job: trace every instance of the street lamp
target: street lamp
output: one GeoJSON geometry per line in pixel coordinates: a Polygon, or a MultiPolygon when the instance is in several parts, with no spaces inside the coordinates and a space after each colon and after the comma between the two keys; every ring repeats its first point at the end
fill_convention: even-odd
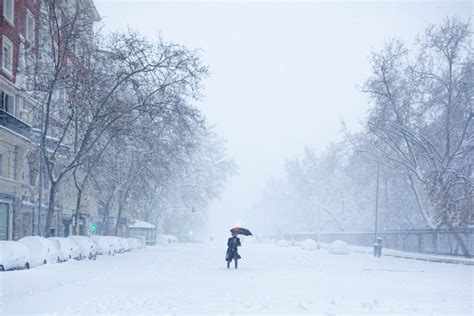
{"type": "MultiPolygon", "coordinates": [[[[292,245],[294,245],[295,241],[295,228],[296,224],[295,222],[295,218],[294,213],[292,217],[291,215],[290,226],[291,231],[292,245]]],[[[291,193],[284,190],[283,195],[287,197],[287,201],[289,201],[291,197],[291,193]]],[[[290,209],[291,209],[291,207],[287,208],[290,209]]]]}
{"type": "Polygon", "coordinates": [[[378,222],[378,215],[379,195],[379,173],[380,165],[378,160],[377,160],[376,179],[376,194],[375,213],[375,218],[374,237],[374,244],[377,243],[378,222]]]}

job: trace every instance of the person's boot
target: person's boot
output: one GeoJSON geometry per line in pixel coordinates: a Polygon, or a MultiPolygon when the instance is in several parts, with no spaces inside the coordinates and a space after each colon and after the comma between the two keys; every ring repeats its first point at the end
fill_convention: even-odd
{"type": "Polygon", "coordinates": [[[238,267],[238,262],[239,261],[235,260],[235,269],[239,268],[238,267]]]}
{"type": "Polygon", "coordinates": [[[230,262],[228,260],[227,265],[228,270],[230,267],[230,262]]]}

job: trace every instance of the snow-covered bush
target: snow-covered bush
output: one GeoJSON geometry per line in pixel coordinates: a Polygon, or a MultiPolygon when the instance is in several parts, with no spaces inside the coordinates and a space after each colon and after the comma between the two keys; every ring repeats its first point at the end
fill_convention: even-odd
{"type": "Polygon", "coordinates": [[[337,241],[332,242],[330,246],[328,251],[330,254],[345,255],[350,254],[350,251],[349,246],[345,241],[339,240],[335,240],[337,241]]]}
{"type": "Polygon", "coordinates": [[[312,239],[305,239],[301,244],[301,248],[307,250],[316,250],[318,249],[318,245],[316,241],[312,239]]]}
{"type": "Polygon", "coordinates": [[[19,240],[19,242],[26,246],[29,250],[30,262],[30,267],[33,267],[48,263],[54,263],[58,262],[59,258],[55,245],[49,240],[45,238],[38,236],[28,236],[19,240]]]}
{"type": "Polygon", "coordinates": [[[14,241],[0,241],[0,270],[4,271],[18,269],[29,269],[29,252],[27,247],[21,243],[14,241]]]}
{"type": "Polygon", "coordinates": [[[277,246],[282,247],[287,247],[291,245],[291,242],[287,240],[282,239],[277,241],[277,246]]]}

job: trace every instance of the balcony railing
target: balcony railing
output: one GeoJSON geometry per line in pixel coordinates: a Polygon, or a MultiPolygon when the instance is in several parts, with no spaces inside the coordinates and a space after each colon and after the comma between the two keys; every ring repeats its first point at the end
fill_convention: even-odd
{"type": "Polygon", "coordinates": [[[0,109],[0,126],[2,126],[6,128],[27,138],[30,138],[30,134],[31,128],[29,125],[18,118],[9,113],[2,109],[0,109]]]}

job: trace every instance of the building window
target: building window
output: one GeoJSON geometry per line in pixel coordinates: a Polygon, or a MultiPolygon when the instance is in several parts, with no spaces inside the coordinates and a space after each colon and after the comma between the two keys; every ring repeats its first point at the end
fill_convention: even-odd
{"type": "Polygon", "coordinates": [[[13,74],[13,45],[12,43],[7,37],[3,36],[2,47],[2,66],[3,70],[10,74],[10,75],[13,74]]]}
{"type": "Polygon", "coordinates": [[[33,14],[28,10],[27,9],[26,22],[26,38],[32,45],[34,44],[35,36],[35,20],[33,14]]]}
{"type": "Polygon", "coordinates": [[[0,90],[0,110],[2,110],[11,114],[14,115],[15,111],[14,106],[14,97],[8,94],[2,90],[0,90]]]}
{"type": "Polygon", "coordinates": [[[14,23],[14,0],[3,0],[3,14],[5,18],[9,23],[13,25],[14,23]]]}
{"type": "Polygon", "coordinates": [[[23,227],[22,232],[22,237],[30,235],[30,232],[32,227],[31,214],[29,213],[23,213],[23,217],[22,224],[23,227]]]}
{"type": "Polygon", "coordinates": [[[9,226],[9,204],[5,203],[0,203],[0,240],[8,240],[9,226]]]}

